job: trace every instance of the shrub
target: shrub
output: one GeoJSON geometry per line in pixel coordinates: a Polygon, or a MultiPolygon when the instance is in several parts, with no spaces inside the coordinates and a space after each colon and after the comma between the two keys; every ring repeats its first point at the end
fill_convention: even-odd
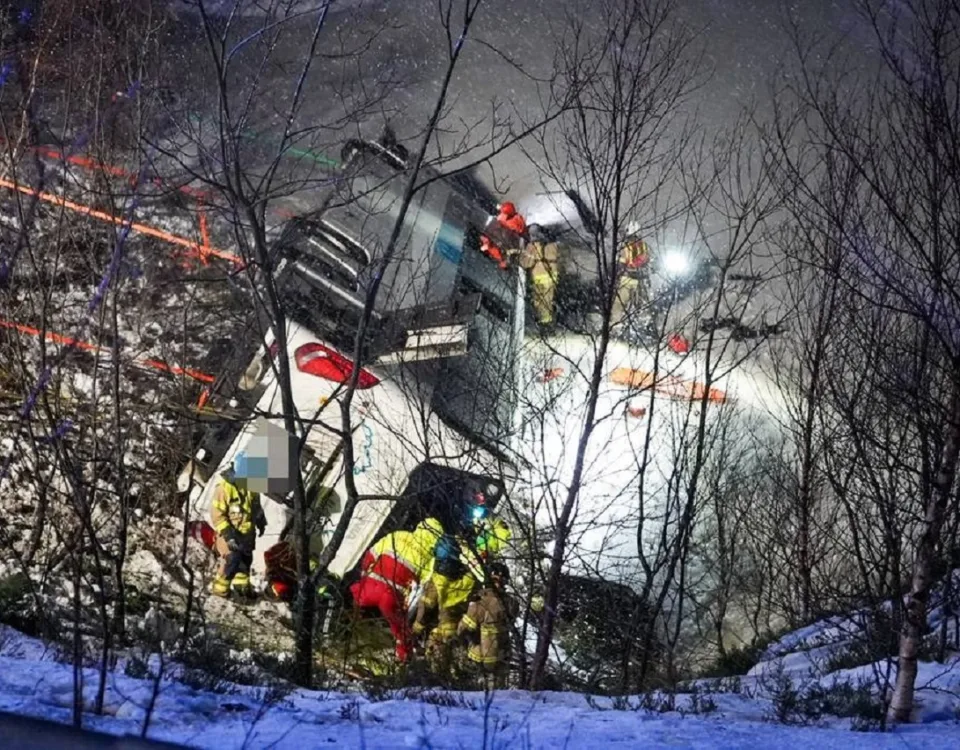
{"type": "Polygon", "coordinates": [[[355,698],[353,698],[341,704],[338,711],[340,720],[354,722],[359,721],[360,715],[360,706],[359,701],[355,698]]]}
{"type": "Polygon", "coordinates": [[[19,572],[4,578],[0,579],[0,623],[8,625],[29,636],[43,636],[43,622],[32,595],[33,583],[25,573],[19,572]]]}
{"type": "Polygon", "coordinates": [[[851,719],[851,728],[857,731],[875,731],[883,728],[884,708],[882,703],[874,694],[869,682],[862,680],[855,684],[850,681],[837,681],[827,688],[817,682],[799,686],[781,670],[774,676],[771,693],[772,709],[772,719],[784,724],[807,725],[820,722],[826,715],[851,719]]]}
{"type": "Polygon", "coordinates": [[[690,694],[690,704],[688,708],[682,710],[681,713],[686,714],[702,715],[712,713],[717,710],[717,704],[710,692],[701,690],[694,688],[690,694]]]}
{"type": "Polygon", "coordinates": [[[767,632],[748,644],[727,649],[702,673],[702,677],[711,678],[743,676],[761,660],[764,651],[785,633],[790,631],[784,630],[779,632],[767,632]]]}
{"type": "Polygon", "coordinates": [[[234,684],[260,685],[265,682],[263,673],[254,665],[237,658],[226,645],[218,642],[207,636],[201,635],[190,640],[185,648],[178,654],[177,659],[181,666],[178,679],[188,686],[198,690],[219,693],[232,693],[237,692],[234,684]]]}
{"type": "Polygon", "coordinates": [[[763,651],[766,647],[766,643],[757,643],[728,649],[715,660],[703,673],[702,677],[713,678],[740,676],[744,675],[759,661],[763,651]]]}
{"type": "Polygon", "coordinates": [[[601,706],[594,696],[586,695],[585,700],[592,709],[600,711],[612,710],[617,711],[643,711],[659,714],[668,713],[676,711],[684,715],[696,715],[712,713],[717,710],[717,704],[710,693],[695,688],[688,693],[683,693],[679,695],[689,695],[689,704],[685,706],[678,705],[676,693],[656,690],[643,693],[635,698],[625,695],[617,695],[610,697],[610,707],[601,706]]]}
{"type": "Polygon", "coordinates": [[[419,696],[419,700],[424,703],[449,708],[463,708],[471,710],[478,710],[479,704],[475,701],[468,699],[461,693],[453,693],[445,691],[430,690],[422,692],[419,696]]]}
{"type": "Polygon", "coordinates": [[[153,604],[153,598],[139,589],[134,584],[127,583],[124,588],[124,600],[126,613],[130,616],[145,616],[153,604]]]}
{"type": "Polygon", "coordinates": [[[147,660],[136,654],[131,654],[128,658],[124,665],[124,674],[129,677],[136,679],[147,679],[153,677],[148,665],[147,660]]]}

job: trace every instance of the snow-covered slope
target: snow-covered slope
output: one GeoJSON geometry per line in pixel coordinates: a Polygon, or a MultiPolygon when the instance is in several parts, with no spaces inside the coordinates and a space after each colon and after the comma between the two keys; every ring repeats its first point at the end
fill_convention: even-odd
{"type": "MultiPolygon", "coordinates": [[[[850,614],[826,618],[786,634],[767,647],[761,659],[748,673],[742,683],[760,694],[767,693],[785,678],[800,689],[816,686],[827,688],[839,682],[869,686],[873,693],[891,690],[897,675],[897,660],[885,658],[874,660],[862,655],[870,653],[869,639],[872,630],[875,638],[878,618],[886,618],[890,609],[888,601],[878,614],[865,610],[850,614]]],[[[914,721],[928,722],[960,718],[960,653],[947,647],[942,662],[920,661],[916,685],[914,721]]],[[[932,592],[930,612],[928,616],[928,649],[936,650],[942,634],[946,644],[957,644],[958,618],[944,598],[942,584],[932,592]]],[[[953,592],[960,584],[960,569],[953,572],[953,592]]]]}
{"type": "MultiPolygon", "coordinates": [[[[415,747],[434,748],[575,748],[603,746],[609,748],[666,747],[729,748],[811,747],[826,748],[943,748],[956,746],[960,723],[949,720],[899,727],[887,734],[849,732],[842,720],[825,720],[820,727],[786,726],[770,722],[772,702],[767,698],[719,692],[706,697],[676,696],[676,711],[640,707],[640,700],[589,699],[579,694],[505,691],[485,696],[481,693],[409,692],[373,700],[358,694],[295,690],[289,693],[221,683],[217,692],[201,691],[167,677],[159,681],[147,736],[201,748],[383,748],[415,747]],[[695,715],[694,707],[712,702],[716,708],[695,715]]],[[[55,659],[56,652],[39,641],[7,629],[0,629],[0,710],[69,723],[74,692],[72,666],[55,659]]],[[[154,680],[128,677],[122,662],[108,678],[103,716],[85,715],[85,727],[115,734],[140,734],[154,692],[154,680]]],[[[85,704],[91,705],[97,684],[95,669],[83,672],[85,704]]],[[[165,673],[176,675],[176,667],[168,664],[165,673]]],[[[157,669],[159,658],[153,658],[150,668],[157,669]]]]}

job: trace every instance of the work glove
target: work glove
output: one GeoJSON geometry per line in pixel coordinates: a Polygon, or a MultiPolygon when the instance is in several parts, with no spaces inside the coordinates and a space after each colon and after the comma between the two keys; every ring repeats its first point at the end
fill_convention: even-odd
{"type": "Polygon", "coordinates": [[[256,527],[258,531],[258,536],[261,537],[264,535],[266,527],[266,520],[261,520],[256,523],[256,527]]]}
{"type": "Polygon", "coordinates": [[[222,536],[226,542],[228,547],[232,551],[238,551],[241,546],[239,535],[234,527],[228,527],[222,532],[222,536]]]}

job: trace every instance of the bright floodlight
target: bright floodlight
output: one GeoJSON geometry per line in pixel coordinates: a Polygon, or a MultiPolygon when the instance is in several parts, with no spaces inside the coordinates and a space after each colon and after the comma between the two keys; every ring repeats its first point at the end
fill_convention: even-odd
{"type": "Polygon", "coordinates": [[[672,250],[665,253],[662,258],[662,266],[665,273],[671,276],[682,276],[688,274],[690,267],[690,260],[684,252],[677,250],[672,250]]]}

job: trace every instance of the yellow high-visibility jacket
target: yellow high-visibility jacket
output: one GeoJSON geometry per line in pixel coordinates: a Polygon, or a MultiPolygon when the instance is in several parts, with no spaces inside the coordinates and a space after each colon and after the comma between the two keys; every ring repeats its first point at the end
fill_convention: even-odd
{"type": "Polygon", "coordinates": [[[618,257],[618,261],[623,267],[629,271],[637,271],[642,268],[648,263],[650,256],[650,249],[648,244],[642,239],[635,238],[626,241],[621,248],[618,257]]]}
{"type": "Polygon", "coordinates": [[[211,507],[211,521],[215,531],[222,535],[230,526],[242,535],[251,535],[255,527],[261,528],[266,524],[258,493],[245,489],[241,489],[221,475],[216,489],[211,507]]]}
{"type": "Polygon", "coordinates": [[[424,581],[432,586],[431,596],[427,603],[429,608],[431,599],[433,600],[432,606],[444,610],[466,603],[478,582],[477,571],[483,577],[479,562],[463,543],[461,543],[461,561],[465,563],[466,569],[463,575],[457,578],[452,578],[435,572],[436,557],[432,558],[424,581]]]}
{"type": "Polygon", "coordinates": [[[416,565],[418,570],[426,571],[432,563],[436,546],[444,532],[442,526],[436,518],[428,518],[421,522],[412,533],[411,546],[408,559],[416,565]]]}
{"type": "Polygon", "coordinates": [[[392,556],[408,568],[420,579],[431,565],[436,544],[443,532],[442,527],[436,519],[426,519],[412,532],[401,530],[385,535],[370,548],[370,553],[375,557],[386,555],[392,556]]]}
{"type": "Polygon", "coordinates": [[[477,544],[477,551],[483,555],[499,555],[504,549],[511,538],[512,533],[506,523],[497,517],[493,517],[484,520],[478,531],[477,544]]]}

